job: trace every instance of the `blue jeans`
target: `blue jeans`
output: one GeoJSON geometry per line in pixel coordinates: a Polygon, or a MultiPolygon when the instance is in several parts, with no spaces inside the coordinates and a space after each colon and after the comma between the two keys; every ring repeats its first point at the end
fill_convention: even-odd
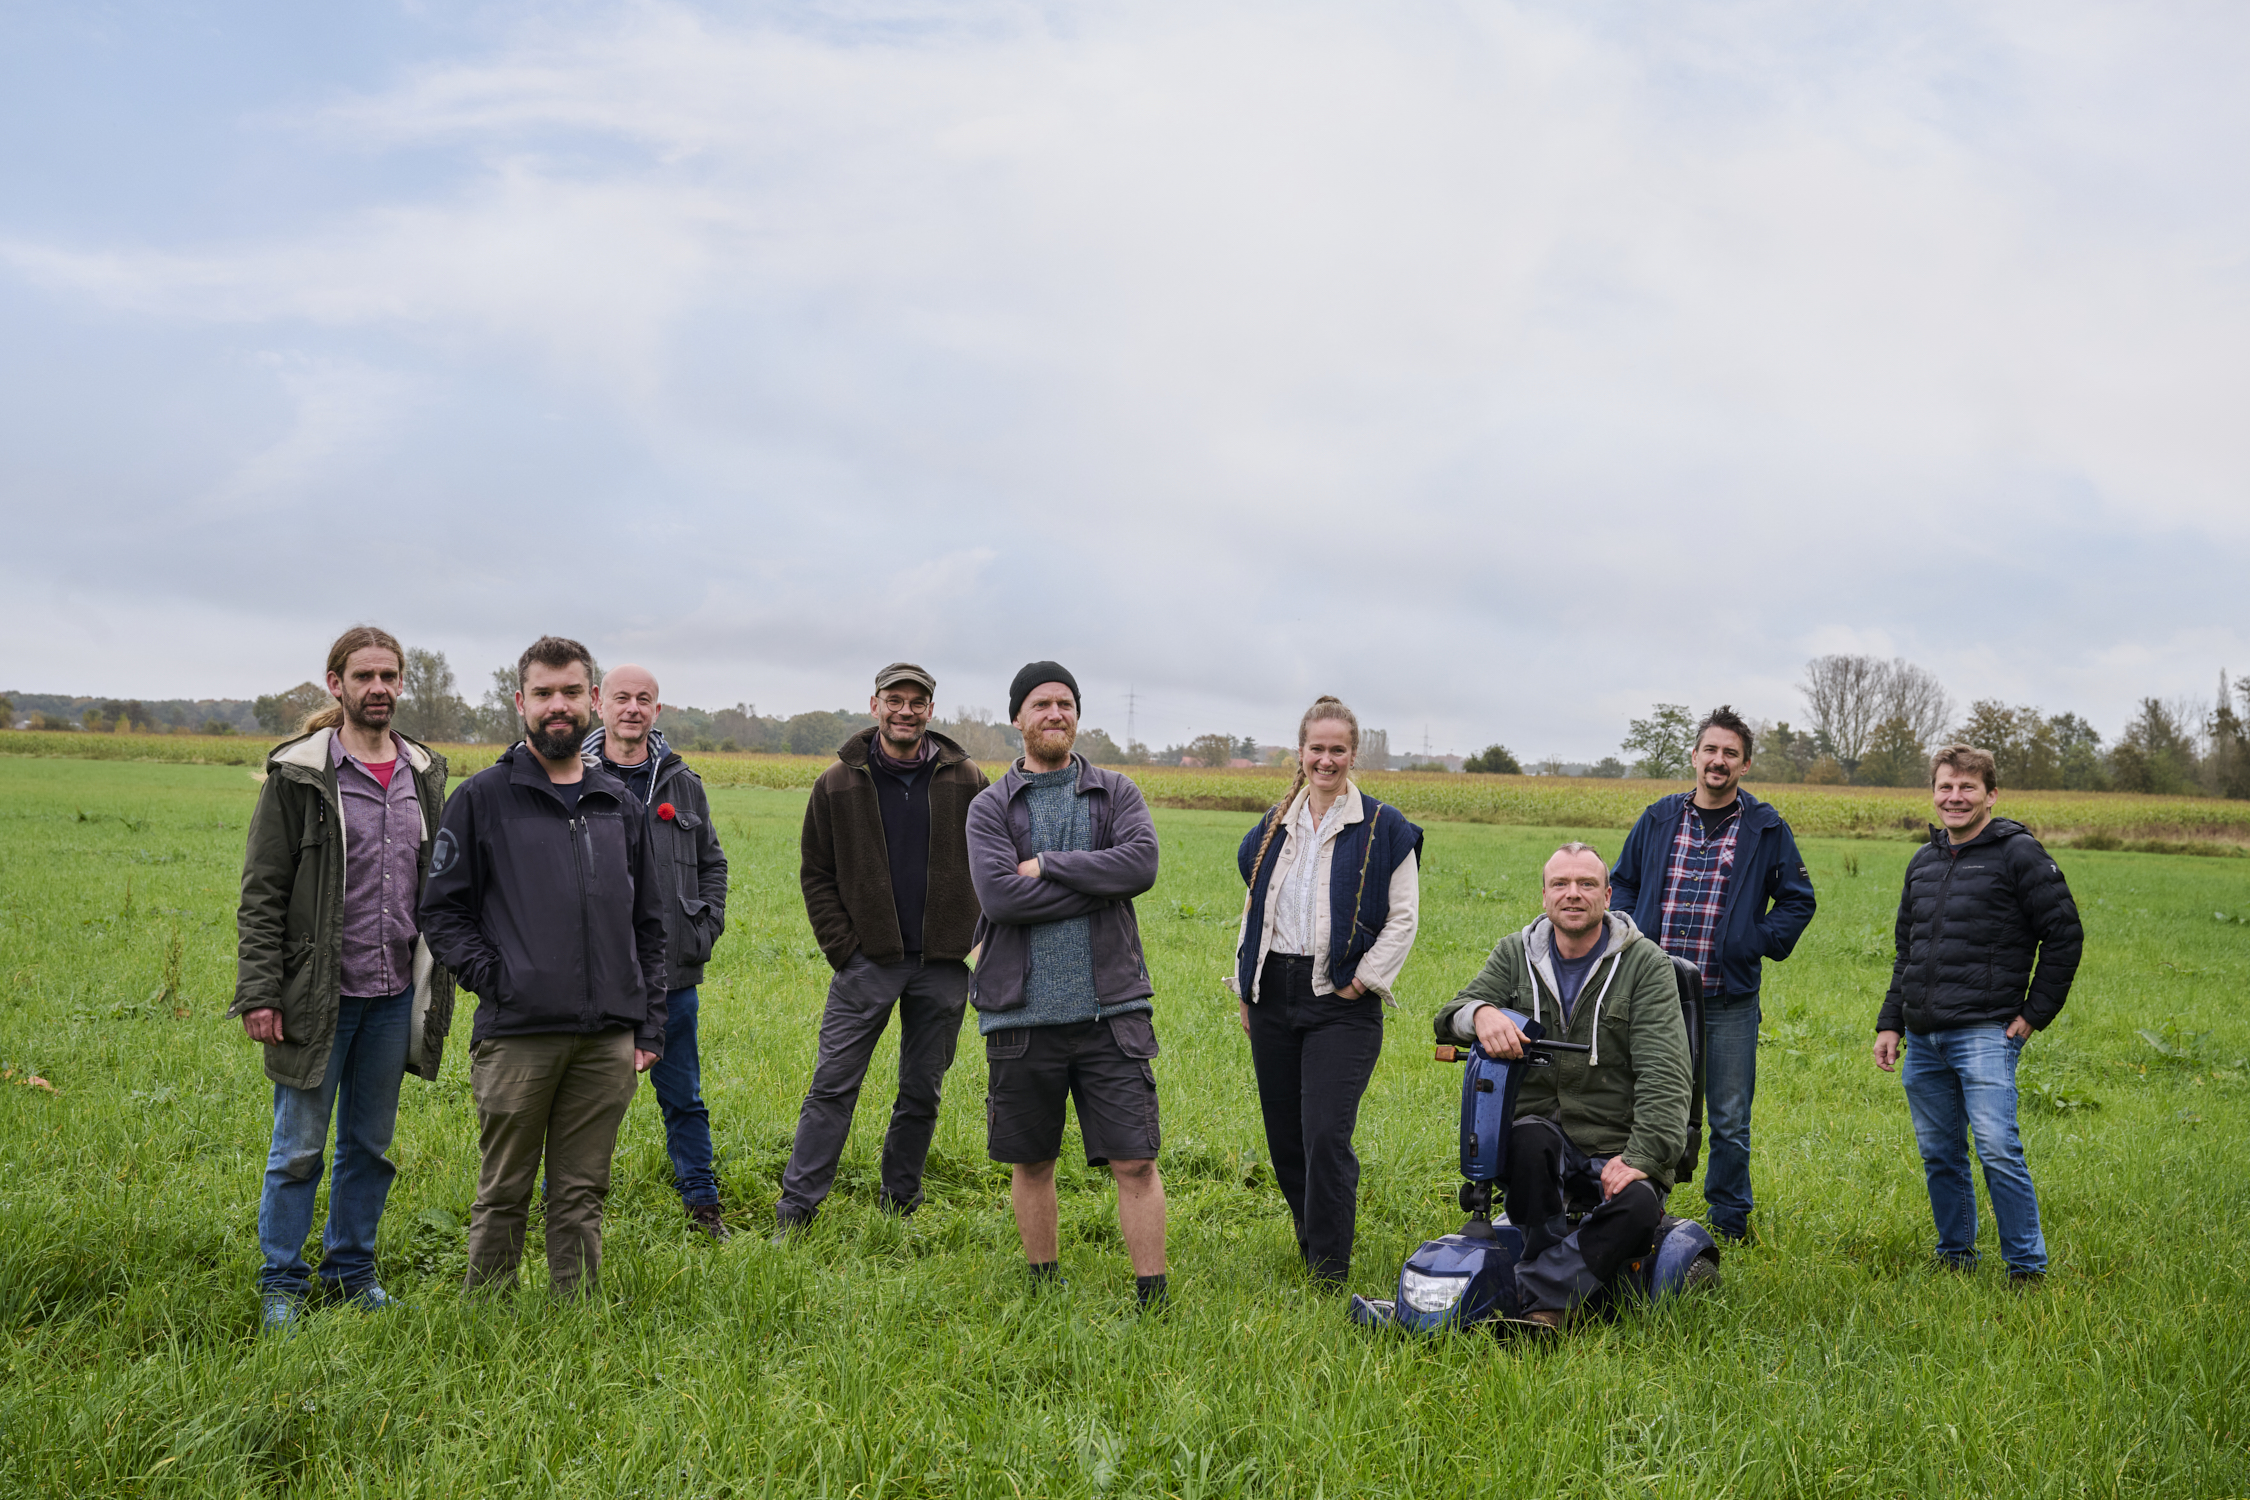
{"type": "Polygon", "coordinates": [[[2035,1193],[2018,1133],[2016,1069],[2024,1041],[2007,1038],[2003,1025],[1991,1024],[1907,1035],[1902,1077],[1923,1162],[1938,1238],[1937,1255],[1958,1264],[1972,1264],[1976,1258],[1977,1210],[1965,1133],[1973,1133],[2006,1265],[2015,1272],[2042,1272],[2048,1263],[2035,1193]]]}
{"type": "Polygon", "coordinates": [[[663,1058],[647,1071],[664,1119],[668,1152],[675,1174],[675,1185],[685,1206],[716,1204],[720,1201],[707,1108],[701,1095],[697,1031],[699,996],[696,986],[667,992],[668,1017],[663,1058]]]}
{"type": "Polygon", "coordinates": [[[1753,1201],[1749,1165],[1758,1033],[1762,1013],[1757,992],[1739,996],[1722,995],[1709,1002],[1705,1015],[1704,1101],[1710,1139],[1704,1191],[1712,1227],[1737,1238],[1745,1232],[1753,1201]]]}
{"type": "Polygon", "coordinates": [[[311,1229],[331,1115],[336,1124],[336,1146],[319,1277],[333,1290],[358,1292],[376,1284],[374,1252],[378,1226],[397,1167],[386,1156],[393,1137],[410,1033],[412,986],[396,996],[371,998],[341,997],[327,1070],[319,1087],[307,1090],[276,1084],[274,1125],[258,1218],[258,1236],[265,1263],[259,1275],[260,1292],[306,1293],[313,1280],[302,1251],[311,1229]]]}

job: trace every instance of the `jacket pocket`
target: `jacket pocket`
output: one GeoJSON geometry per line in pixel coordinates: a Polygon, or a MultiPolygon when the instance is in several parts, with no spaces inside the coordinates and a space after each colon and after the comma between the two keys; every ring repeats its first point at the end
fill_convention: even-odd
{"type": "Polygon", "coordinates": [[[286,1032],[294,1041],[302,1035],[302,1028],[290,1023],[310,1020],[306,1013],[315,967],[316,944],[312,936],[304,935],[288,942],[284,949],[282,982],[278,998],[286,1032]]]}
{"type": "Polygon", "coordinates": [[[681,962],[686,965],[699,964],[707,961],[715,945],[715,937],[711,930],[713,919],[710,903],[683,895],[678,902],[686,919],[686,929],[682,936],[681,962]]]}
{"type": "Polygon", "coordinates": [[[1030,1027],[1019,1027],[995,1031],[987,1034],[985,1040],[988,1063],[994,1061],[1007,1061],[1019,1059],[1026,1055],[1030,1038],[1030,1027]]]}
{"type": "Polygon", "coordinates": [[[1161,1054],[1150,1013],[1146,1011],[1134,1011],[1112,1016],[1109,1021],[1112,1035],[1123,1054],[1127,1057],[1145,1061],[1155,1058],[1161,1054]]]}

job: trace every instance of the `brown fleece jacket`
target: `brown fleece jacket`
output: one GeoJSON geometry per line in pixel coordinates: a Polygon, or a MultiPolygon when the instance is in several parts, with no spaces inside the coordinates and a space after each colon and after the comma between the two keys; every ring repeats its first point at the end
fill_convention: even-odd
{"type": "MultiPolygon", "coordinates": [[[[841,969],[857,951],[877,963],[901,962],[905,952],[892,892],[884,826],[868,755],[877,730],[871,727],[852,736],[837,752],[838,762],[820,775],[809,797],[802,838],[801,882],[808,916],[817,942],[833,968],[841,969]]],[[[954,741],[933,732],[928,734],[939,754],[929,791],[931,830],[923,931],[925,961],[960,961],[971,951],[979,907],[971,882],[965,829],[969,805],[988,782],[983,772],[954,741]]]]}

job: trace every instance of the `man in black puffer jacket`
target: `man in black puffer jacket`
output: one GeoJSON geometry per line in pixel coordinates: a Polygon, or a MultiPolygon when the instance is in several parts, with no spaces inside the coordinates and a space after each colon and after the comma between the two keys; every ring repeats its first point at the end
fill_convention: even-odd
{"type": "Polygon", "coordinates": [[[2026,1038],[2051,1023],[2065,1003],[2083,949],[2083,932],[2071,893],[2056,863],[2021,823],[1992,817],[1998,790],[1994,757],[1972,746],[1949,745],[1932,760],[1933,803],[1943,825],[1909,863],[1897,918],[1895,971],[1878,1020],[1873,1060],[1887,1072],[1898,1063],[1903,1033],[1910,1036],[1902,1072],[1937,1227],[1939,1259],[1965,1270],[1976,1262],[1976,1205],[1964,1133],[1972,1133],[1996,1219],[2004,1259],[2013,1280],[2027,1283],[2045,1273],[2047,1257],[2035,1193],[2017,1129],[2016,1065],[2026,1038]]]}

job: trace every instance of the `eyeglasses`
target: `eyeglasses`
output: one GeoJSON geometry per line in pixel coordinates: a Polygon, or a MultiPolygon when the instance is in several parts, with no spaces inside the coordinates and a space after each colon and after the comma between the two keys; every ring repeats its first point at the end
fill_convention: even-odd
{"type": "Polygon", "coordinates": [[[894,711],[905,710],[917,712],[928,711],[932,706],[932,701],[925,697],[905,698],[894,695],[884,695],[878,700],[884,708],[894,711]]]}

